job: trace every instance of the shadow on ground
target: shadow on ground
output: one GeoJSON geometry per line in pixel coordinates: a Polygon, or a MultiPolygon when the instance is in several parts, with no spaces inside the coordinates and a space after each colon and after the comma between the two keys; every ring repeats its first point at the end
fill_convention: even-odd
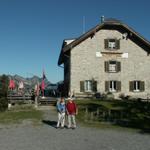
{"type": "Polygon", "coordinates": [[[56,128],[57,122],[55,121],[46,120],[42,120],[42,124],[43,122],[45,124],[53,127],[56,128]]]}
{"type": "Polygon", "coordinates": [[[141,129],[139,133],[144,134],[150,134],[150,129],[143,129],[142,131],[141,129]]]}

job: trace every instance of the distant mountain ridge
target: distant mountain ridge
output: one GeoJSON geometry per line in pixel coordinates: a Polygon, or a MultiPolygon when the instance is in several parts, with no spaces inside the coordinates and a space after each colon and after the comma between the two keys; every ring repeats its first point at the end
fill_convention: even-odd
{"type": "MultiPolygon", "coordinates": [[[[18,75],[11,76],[13,75],[8,75],[8,77],[14,80],[16,85],[18,85],[20,81],[23,81],[25,88],[29,88],[30,89],[34,88],[37,83],[39,83],[40,84],[42,80],[43,79],[37,76],[35,76],[28,78],[30,77],[26,78],[23,77],[18,75]]],[[[48,87],[51,83],[52,82],[48,81],[47,77],[44,81],[45,81],[45,86],[48,87]]]]}

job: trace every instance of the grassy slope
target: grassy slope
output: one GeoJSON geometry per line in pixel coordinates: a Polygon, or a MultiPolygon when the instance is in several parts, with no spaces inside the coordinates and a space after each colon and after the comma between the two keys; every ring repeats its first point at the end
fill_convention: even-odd
{"type": "Polygon", "coordinates": [[[6,124],[17,123],[21,122],[26,119],[33,120],[33,121],[37,121],[37,122],[42,119],[43,113],[40,111],[36,110],[32,107],[28,106],[18,106],[13,109],[9,111],[1,112],[0,113],[0,123],[2,124],[6,124]]]}
{"type": "MultiPolygon", "coordinates": [[[[150,103],[142,102],[124,101],[109,101],[91,100],[78,100],[80,101],[76,101],[78,105],[79,109],[79,114],[77,117],[78,120],[84,124],[92,126],[104,128],[125,127],[137,129],[146,129],[150,130],[150,103]],[[85,119],[85,107],[88,107],[89,113],[90,115],[90,112],[95,112],[97,109],[98,108],[104,112],[109,111],[115,111],[119,114],[122,110],[123,111],[129,115],[124,118],[121,118],[120,120],[117,118],[120,122],[121,121],[127,120],[128,121],[128,125],[125,125],[124,122],[121,124],[120,123],[112,124],[108,121],[101,121],[99,120],[100,118],[91,120],[85,119]]],[[[112,118],[112,119],[116,119],[116,118],[112,118]]]]}

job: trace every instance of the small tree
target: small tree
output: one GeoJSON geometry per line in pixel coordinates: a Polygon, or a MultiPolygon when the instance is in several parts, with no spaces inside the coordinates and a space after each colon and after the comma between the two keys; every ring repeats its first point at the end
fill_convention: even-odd
{"type": "Polygon", "coordinates": [[[8,83],[9,81],[7,76],[6,75],[2,75],[0,78],[0,111],[3,111],[7,109],[8,105],[7,95],[8,87],[8,83]]]}

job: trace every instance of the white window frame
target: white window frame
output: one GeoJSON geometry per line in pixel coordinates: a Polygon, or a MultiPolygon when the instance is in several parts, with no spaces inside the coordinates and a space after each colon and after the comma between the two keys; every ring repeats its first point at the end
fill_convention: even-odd
{"type": "Polygon", "coordinates": [[[115,50],[116,48],[116,39],[108,39],[108,49],[111,50],[115,50]]]}
{"type": "Polygon", "coordinates": [[[132,91],[136,92],[140,92],[140,81],[135,81],[133,82],[134,84],[134,90],[132,91]]]}
{"type": "Polygon", "coordinates": [[[117,72],[117,62],[115,61],[109,61],[109,72],[117,72]],[[112,63],[111,65],[111,62],[116,62],[114,64],[112,63]]]}
{"type": "Polygon", "coordinates": [[[117,90],[117,81],[109,81],[109,91],[112,92],[116,92],[117,90]]]}
{"type": "Polygon", "coordinates": [[[92,81],[90,80],[85,80],[84,82],[84,86],[85,92],[92,92],[92,81]]]}

